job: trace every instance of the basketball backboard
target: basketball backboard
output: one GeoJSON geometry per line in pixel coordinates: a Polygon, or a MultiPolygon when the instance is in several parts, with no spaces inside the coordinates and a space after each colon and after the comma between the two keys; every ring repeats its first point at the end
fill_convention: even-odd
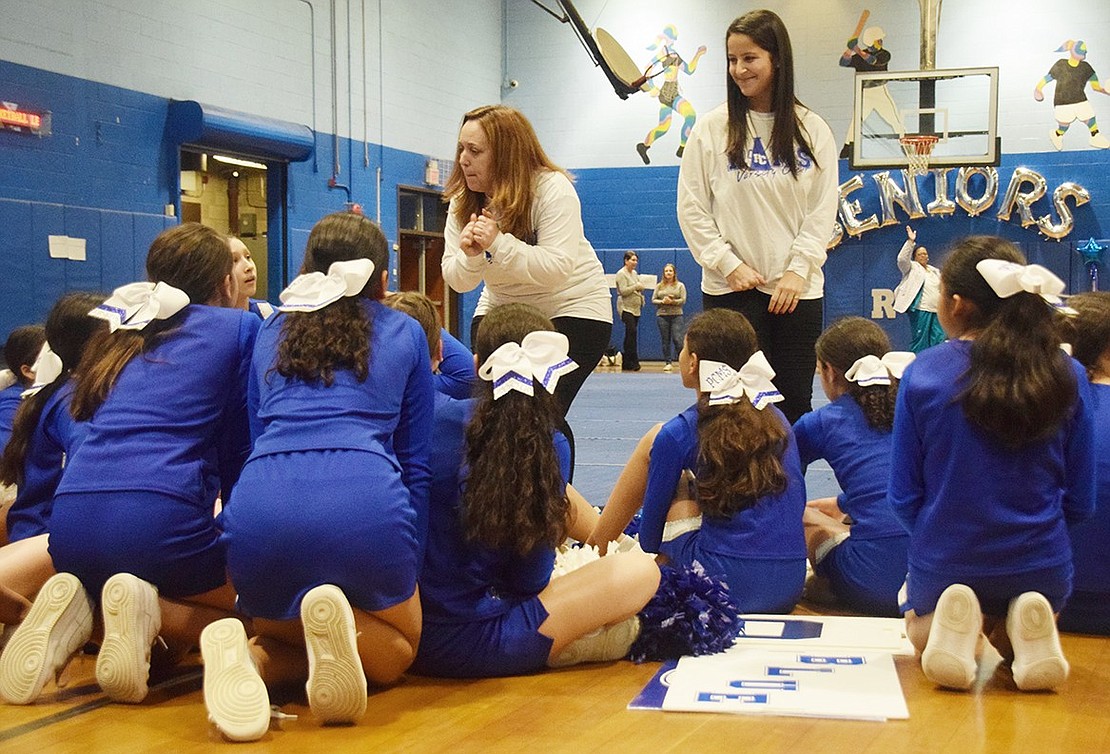
{"type": "Polygon", "coordinates": [[[858,72],[855,77],[853,119],[854,138],[849,156],[851,169],[897,169],[911,167],[902,143],[905,136],[928,135],[937,137],[929,156],[929,167],[997,166],[1002,156],[997,129],[998,67],[972,68],[891,72],[858,72]]]}

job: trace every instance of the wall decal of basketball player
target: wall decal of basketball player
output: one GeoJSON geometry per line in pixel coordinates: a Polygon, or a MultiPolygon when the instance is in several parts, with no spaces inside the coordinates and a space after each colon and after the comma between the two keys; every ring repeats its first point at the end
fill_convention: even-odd
{"type": "Polygon", "coordinates": [[[1093,148],[1110,148],[1110,140],[1099,131],[1094,111],[1085,94],[1085,88],[1088,82],[1094,91],[1110,94],[1100,83],[1092,66],[1086,62],[1087,46],[1082,40],[1068,40],[1055,52],[1070,52],[1069,57],[1057,60],[1046,75],[1036,84],[1033,97],[1039,102],[1044,100],[1043,88],[1051,81],[1056,81],[1054,96],[1054,116],[1058,125],[1050,134],[1050,139],[1056,150],[1061,150],[1063,135],[1074,121],[1079,120],[1087,126],[1090,132],[1089,143],[1093,148]]]}
{"type": "Polygon", "coordinates": [[[699,47],[691,61],[687,62],[674,49],[677,33],[676,27],[669,23],[647,49],[656,52],[648,68],[660,67],[663,78],[662,86],[656,86],[651,76],[641,85],[641,89],[659,100],[659,122],[636,147],[644,163],[650,164],[648,150],[654,142],[669,130],[673,114],[677,113],[684,121],[676,155],[681,158],[691,130],[696,120],[696,113],[693,107],[679,92],[678,77],[680,72],[690,75],[694,73],[700,59],[707,50],[705,44],[699,47]]]}
{"type": "MultiPolygon", "coordinates": [[[[870,15],[870,10],[863,10],[852,37],[847,42],[846,49],[839,61],[839,66],[852,68],[858,72],[887,71],[891,53],[883,47],[884,31],[880,26],[864,27],[870,15]]],[[[868,81],[863,84],[860,123],[864,122],[872,113],[876,114],[901,136],[905,134],[901,115],[885,83],[880,81],[868,81]]],[[[840,157],[845,158],[850,155],[856,124],[853,116],[840,157]]]]}

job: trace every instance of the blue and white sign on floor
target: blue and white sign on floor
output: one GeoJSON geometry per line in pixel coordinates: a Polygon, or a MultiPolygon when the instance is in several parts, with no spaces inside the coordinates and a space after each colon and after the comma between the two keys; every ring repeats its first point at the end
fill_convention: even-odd
{"type": "Polygon", "coordinates": [[[784,651],[753,647],[734,647],[725,653],[701,657],[683,657],[676,663],[667,663],[628,708],[633,709],[801,716],[866,720],[906,719],[909,715],[892,657],[888,652],[845,652],[829,653],[784,651]]]}

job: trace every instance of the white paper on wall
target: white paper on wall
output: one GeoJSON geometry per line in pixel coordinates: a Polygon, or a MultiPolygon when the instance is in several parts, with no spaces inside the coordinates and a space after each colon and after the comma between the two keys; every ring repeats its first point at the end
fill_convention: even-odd
{"type": "Polygon", "coordinates": [[[48,235],[48,242],[49,254],[50,258],[66,259],[77,261],[86,261],[86,238],[74,238],[63,235],[48,235]]]}

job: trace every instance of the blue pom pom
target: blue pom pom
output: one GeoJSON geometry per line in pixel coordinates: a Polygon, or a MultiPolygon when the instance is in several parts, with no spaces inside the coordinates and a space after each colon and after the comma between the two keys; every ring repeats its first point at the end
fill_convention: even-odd
{"type": "Polygon", "coordinates": [[[630,650],[630,659],[636,662],[667,660],[687,655],[696,656],[717,653],[729,647],[740,633],[739,609],[730,597],[727,584],[706,574],[701,564],[695,561],[691,567],[662,566],[660,585],[655,595],[639,614],[641,621],[641,634],[630,650]]]}

